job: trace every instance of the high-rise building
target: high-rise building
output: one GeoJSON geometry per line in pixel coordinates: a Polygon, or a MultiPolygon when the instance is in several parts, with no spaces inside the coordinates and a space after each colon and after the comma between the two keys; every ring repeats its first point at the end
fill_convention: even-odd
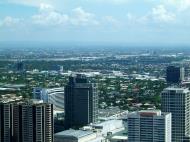
{"type": "Polygon", "coordinates": [[[162,113],[161,111],[157,111],[155,110],[153,111],[142,111],[130,113],[128,116],[128,142],[172,142],[171,139],[171,113],[162,113]]]}
{"type": "Polygon", "coordinates": [[[179,83],[184,80],[184,68],[182,67],[168,66],[166,72],[166,81],[169,83],[175,83],[173,84],[179,83]]]}
{"type": "Polygon", "coordinates": [[[76,75],[78,76],[71,77],[70,76],[69,81],[65,88],[65,125],[66,129],[73,127],[78,127],[92,123],[97,121],[98,113],[98,98],[97,85],[93,83],[90,83],[86,76],[80,75],[76,75]]]}
{"type": "Polygon", "coordinates": [[[43,100],[43,102],[48,103],[50,103],[54,105],[54,110],[56,110],[63,111],[64,109],[64,87],[59,87],[61,88],[34,88],[33,91],[33,98],[36,99],[43,100]]]}
{"type": "Polygon", "coordinates": [[[0,104],[0,142],[11,142],[12,140],[12,120],[11,122],[12,118],[12,105],[8,103],[6,104],[0,104]]]}
{"type": "Polygon", "coordinates": [[[22,60],[18,60],[15,65],[15,70],[16,72],[20,72],[20,73],[24,72],[25,68],[24,70],[24,64],[22,60]]]}
{"type": "Polygon", "coordinates": [[[33,90],[33,99],[43,100],[42,92],[43,88],[37,87],[36,86],[33,90]]]}
{"type": "Polygon", "coordinates": [[[161,110],[164,112],[171,112],[172,114],[172,142],[188,142],[190,141],[189,137],[190,139],[190,93],[189,89],[179,88],[175,88],[171,87],[163,90],[163,91],[161,94],[161,110]]]}
{"type": "Polygon", "coordinates": [[[1,123],[1,128],[0,130],[3,135],[0,138],[2,142],[53,142],[54,125],[53,124],[53,106],[52,104],[42,103],[35,101],[30,101],[28,102],[19,102],[1,103],[0,107],[1,113],[0,119],[1,123]],[[4,127],[2,125],[3,123],[4,127]]]}

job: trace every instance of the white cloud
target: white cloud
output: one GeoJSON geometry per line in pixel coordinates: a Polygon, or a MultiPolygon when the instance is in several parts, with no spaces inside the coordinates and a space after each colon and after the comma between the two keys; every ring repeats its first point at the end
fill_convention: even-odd
{"type": "Polygon", "coordinates": [[[190,8],[190,0],[182,0],[181,3],[181,8],[180,6],[181,10],[185,10],[190,8]]]}
{"type": "Polygon", "coordinates": [[[92,13],[91,13],[84,11],[84,9],[80,7],[79,7],[77,8],[76,8],[72,10],[71,23],[74,25],[88,25],[90,24],[97,25],[100,23],[96,20],[95,19],[95,15],[92,13]]]}
{"type": "Polygon", "coordinates": [[[88,2],[93,2],[104,3],[117,4],[124,4],[129,2],[131,0],[84,0],[88,2]]]}
{"type": "Polygon", "coordinates": [[[42,14],[32,16],[33,22],[36,24],[45,25],[49,26],[50,25],[55,25],[66,24],[69,19],[70,18],[66,15],[56,12],[53,11],[49,13],[40,13],[42,14]]]}
{"type": "Polygon", "coordinates": [[[122,23],[117,19],[115,17],[111,16],[105,16],[104,19],[109,25],[113,25],[115,27],[120,27],[122,23]]]}
{"type": "Polygon", "coordinates": [[[130,21],[134,19],[134,17],[131,13],[127,13],[127,17],[129,21],[130,19],[130,21]]]}
{"type": "Polygon", "coordinates": [[[15,26],[19,24],[20,24],[21,20],[22,19],[17,18],[13,18],[13,17],[8,16],[6,17],[0,22],[0,26],[11,27],[15,26]]]}
{"type": "Polygon", "coordinates": [[[176,19],[176,15],[173,13],[167,10],[164,5],[159,5],[155,7],[151,9],[151,11],[143,16],[138,17],[134,15],[133,15],[130,13],[127,14],[128,21],[132,22],[133,23],[147,24],[148,23],[170,23],[175,21],[176,19]]]}
{"type": "Polygon", "coordinates": [[[63,25],[68,24],[77,26],[80,25],[97,25],[100,23],[96,20],[95,19],[95,15],[92,13],[87,12],[81,7],[76,8],[71,11],[71,15],[60,13],[62,12],[56,11],[56,9],[51,5],[42,3],[39,8],[39,13],[35,15],[32,16],[33,23],[41,25],[52,26],[59,25],[63,25]]]}
{"type": "MultiPolygon", "coordinates": [[[[135,15],[131,13],[127,13],[126,17],[127,16],[127,20],[128,20],[128,22],[130,22],[130,24],[136,23],[141,21],[142,22],[142,19],[143,17],[138,17],[135,15]]],[[[144,17],[145,17],[145,16],[144,17]]]]}
{"type": "Polygon", "coordinates": [[[143,23],[152,22],[167,23],[172,22],[176,20],[176,15],[173,13],[167,10],[164,5],[158,5],[155,7],[153,7],[151,11],[146,15],[139,18],[138,21],[142,22],[143,23]]]}
{"type": "Polygon", "coordinates": [[[174,21],[176,17],[174,13],[167,11],[165,7],[163,6],[165,5],[160,5],[156,6],[156,7],[152,9],[151,15],[154,20],[160,22],[167,22],[174,21]]]}
{"type": "Polygon", "coordinates": [[[65,14],[62,14],[62,13],[55,10],[53,6],[46,4],[42,3],[39,8],[39,14],[35,15],[32,16],[33,23],[43,25],[57,25],[66,24],[68,22],[69,18],[69,16],[65,14]]]}
{"type": "Polygon", "coordinates": [[[166,1],[162,0],[167,4],[172,5],[176,7],[179,11],[183,11],[189,9],[190,9],[190,0],[168,0],[166,1]]]}
{"type": "Polygon", "coordinates": [[[50,0],[7,0],[8,3],[13,3],[17,4],[30,6],[39,7],[41,4],[42,3],[52,4],[51,5],[54,3],[50,0]]]}
{"type": "Polygon", "coordinates": [[[55,10],[54,9],[54,7],[52,5],[44,3],[41,3],[39,7],[39,10],[42,12],[47,11],[47,12],[55,10]]]}

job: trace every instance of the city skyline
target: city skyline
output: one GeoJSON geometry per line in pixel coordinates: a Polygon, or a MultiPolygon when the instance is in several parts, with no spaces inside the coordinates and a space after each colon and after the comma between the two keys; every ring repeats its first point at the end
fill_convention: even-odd
{"type": "Polygon", "coordinates": [[[188,0],[143,0],[142,1],[136,0],[90,0],[79,0],[74,2],[66,0],[31,0],[27,1],[21,0],[2,0],[0,3],[0,29],[1,27],[0,38],[0,42],[23,41],[38,41],[61,42],[91,42],[120,43],[142,45],[159,45],[157,44],[166,45],[170,44],[174,45],[177,44],[188,45],[190,44],[188,39],[189,35],[188,27],[190,22],[187,17],[190,15],[190,1],[188,0]]]}
{"type": "Polygon", "coordinates": [[[190,29],[190,0],[74,0],[0,0],[0,142],[122,142],[190,142],[190,29]]]}

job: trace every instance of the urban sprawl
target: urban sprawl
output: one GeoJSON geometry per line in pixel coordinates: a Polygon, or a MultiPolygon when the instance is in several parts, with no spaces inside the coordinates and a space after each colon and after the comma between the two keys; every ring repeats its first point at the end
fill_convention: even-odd
{"type": "Polygon", "coordinates": [[[90,48],[86,47],[80,48],[76,47],[62,48],[39,48],[11,48],[8,50],[5,48],[0,49],[0,142],[190,142],[190,52],[186,49],[164,49],[150,48],[146,49],[140,48],[108,47],[104,47],[90,48]]]}

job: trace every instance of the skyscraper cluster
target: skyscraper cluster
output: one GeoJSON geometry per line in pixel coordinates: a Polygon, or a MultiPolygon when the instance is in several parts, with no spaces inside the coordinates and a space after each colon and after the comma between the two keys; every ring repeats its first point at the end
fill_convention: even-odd
{"type": "Polygon", "coordinates": [[[0,133],[0,141],[3,142],[53,142],[54,125],[53,120],[53,105],[51,104],[47,104],[34,101],[20,102],[1,102],[0,105],[0,128],[1,126],[0,133]]]}
{"type": "MultiPolygon", "coordinates": [[[[131,142],[190,142],[190,90],[185,88],[177,87],[168,87],[163,90],[161,94],[161,110],[145,110],[137,112],[133,112],[128,115],[128,141],[131,142]]],[[[54,142],[53,113],[53,104],[45,103],[41,103],[34,101],[16,101],[14,102],[0,102],[0,121],[1,119],[0,128],[0,141],[3,142],[54,142]]],[[[64,89],[64,100],[65,118],[64,123],[65,129],[75,128],[79,128],[98,121],[98,95],[97,84],[91,82],[86,76],[82,75],[76,75],[70,77],[68,82],[64,89]]],[[[172,78],[175,78],[172,83],[178,83],[183,80],[180,76],[182,70],[178,68],[180,70],[172,72],[171,67],[167,72],[167,79],[172,79],[168,76],[175,76],[172,78]],[[176,72],[179,75],[176,78],[176,72]]]]}
{"type": "MultiPolygon", "coordinates": [[[[65,94],[64,100],[59,99],[61,100],[53,101],[52,105],[51,102],[33,100],[5,101],[4,100],[0,102],[0,142],[54,142],[54,132],[53,109],[53,105],[57,106],[57,101],[63,101],[65,105],[64,107],[65,111],[65,121],[64,123],[65,129],[75,128],[79,128],[83,126],[87,125],[91,123],[97,122],[98,116],[98,97],[97,84],[92,83],[88,80],[86,76],[81,75],[70,76],[68,84],[65,87],[65,94]]],[[[51,98],[49,96],[45,98],[48,100],[51,98]]],[[[56,95],[57,92],[53,92],[53,95],[56,95]]],[[[40,90],[39,92],[35,93],[40,94],[40,90]]]]}
{"type": "Polygon", "coordinates": [[[183,88],[178,86],[184,79],[184,68],[177,67],[173,66],[169,66],[168,68],[167,66],[166,76],[166,80],[169,85],[176,85],[173,87],[168,87],[163,90],[161,94],[161,111],[142,111],[129,114],[128,119],[128,132],[129,142],[185,142],[190,142],[190,90],[187,88],[183,88]]]}
{"type": "Polygon", "coordinates": [[[189,142],[190,140],[190,90],[185,88],[169,87],[165,89],[164,89],[161,94],[161,111],[146,111],[134,112],[128,115],[128,132],[129,142],[161,142],[159,141],[166,142],[189,142]]]}

